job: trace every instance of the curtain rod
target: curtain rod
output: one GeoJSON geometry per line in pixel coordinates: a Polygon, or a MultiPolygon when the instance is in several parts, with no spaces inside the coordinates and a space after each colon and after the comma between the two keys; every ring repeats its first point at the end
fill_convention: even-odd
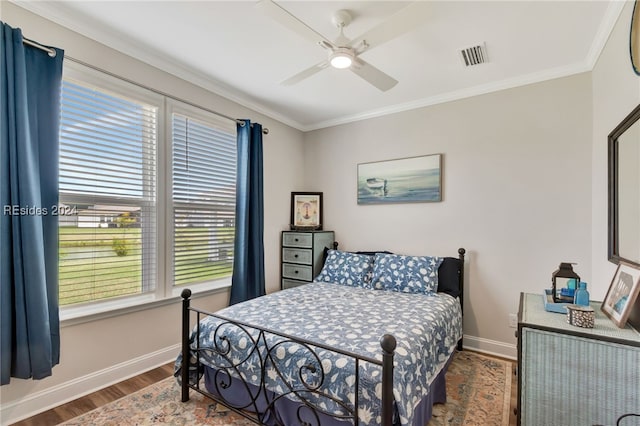
{"type": "MultiPolygon", "coordinates": [[[[234,118],[213,110],[201,106],[159,90],[152,88],[131,80],[115,74],[111,72],[87,63],[69,56],[65,56],[65,58],[72,61],[95,70],[101,72],[118,79],[123,80],[129,83],[163,96],[179,101],[194,107],[199,108],[211,113],[235,122],[243,127],[245,122],[242,120],[234,118]]],[[[268,128],[263,128],[262,133],[266,134],[270,133],[268,128]]]]}
{"type": "Polygon", "coordinates": [[[33,47],[37,48],[46,52],[47,52],[50,57],[55,57],[57,54],[56,50],[52,48],[47,47],[31,40],[27,39],[23,37],[23,43],[33,47]]]}
{"type": "MultiPolygon", "coordinates": [[[[69,56],[64,58],[95,70],[125,81],[129,83],[161,95],[187,104],[194,107],[199,108],[211,113],[235,122],[242,126],[246,125],[244,121],[226,115],[201,106],[158,90],[149,87],[120,76],[69,56]]],[[[50,57],[55,57],[57,53],[56,50],[42,45],[38,43],[23,37],[23,43],[42,50],[48,53],[50,57]]],[[[269,129],[265,127],[261,130],[264,135],[269,134],[269,129]]]]}

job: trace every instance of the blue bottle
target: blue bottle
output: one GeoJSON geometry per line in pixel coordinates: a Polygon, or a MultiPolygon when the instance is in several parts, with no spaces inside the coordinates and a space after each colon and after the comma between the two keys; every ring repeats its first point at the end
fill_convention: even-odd
{"type": "Polygon", "coordinates": [[[589,306],[590,301],[589,300],[589,293],[587,289],[587,283],[582,281],[578,283],[578,288],[575,293],[574,300],[574,304],[584,306],[589,306]]]}

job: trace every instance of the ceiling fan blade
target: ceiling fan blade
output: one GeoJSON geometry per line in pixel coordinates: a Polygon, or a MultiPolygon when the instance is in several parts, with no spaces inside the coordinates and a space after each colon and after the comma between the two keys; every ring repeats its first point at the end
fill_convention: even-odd
{"type": "Polygon", "coordinates": [[[385,21],[356,38],[351,41],[350,46],[355,47],[366,41],[367,47],[376,47],[402,35],[425,23],[426,14],[430,7],[430,2],[422,1],[415,1],[394,14],[385,21]]]}
{"type": "Polygon", "coordinates": [[[356,74],[377,88],[382,91],[386,91],[394,87],[399,82],[370,64],[357,57],[350,69],[356,74]]]}
{"type": "Polygon", "coordinates": [[[271,0],[261,0],[256,5],[257,8],[270,17],[285,27],[303,37],[326,48],[326,44],[334,48],[333,43],[294,16],[271,0]]]}
{"type": "Polygon", "coordinates": [[[326,60],[313,66],[279,83],[287,86],[295,84],[313,75],[327,67],[330,63],[326,60]]]}

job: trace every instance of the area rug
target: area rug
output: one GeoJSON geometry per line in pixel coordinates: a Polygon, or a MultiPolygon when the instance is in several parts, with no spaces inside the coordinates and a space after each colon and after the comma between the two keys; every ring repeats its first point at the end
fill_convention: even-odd
{"type": "Polygon", "coordinates": [[[456,425],[475,426],[508,426],[510,411],[512,363],[507,361],[488,357],[469,351],[457,352],[446,374],[447,403],[434,405],[432,419],[427,426],[452,426],[456,425]]]}
{"type": "MultiPolygon", "coordinates": [[[[511,380],[511,363],[467,351],[456,353],[447,373],[447,403],[434,406],[434,414],[428,426],[481,425],[486,426],[508,426],[511,380]]],[[[221,425],[255,426],[255,424],[194,391],[190,391],[190,400],[185,403],[180,402],[180,389],[173,376],[62,424],[66,426],[83,426],[90,425],[113,426],[172,425],[221,425]]]]}

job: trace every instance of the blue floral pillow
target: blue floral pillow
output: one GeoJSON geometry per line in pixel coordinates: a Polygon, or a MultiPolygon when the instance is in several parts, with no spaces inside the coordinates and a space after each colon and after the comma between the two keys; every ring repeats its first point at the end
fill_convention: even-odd
{"type": "Polygon", "coordinates": [[[337,250],[328,250],[327,257],[323,268],[314,281],[336,283],[349,286],[358,287],[371,288],[371,280],[374,256],[341,251],[337,250]]]}
{"type": "Polygon", "coordinates": [[[411,256],[388,254],[376,254],[373,271],[372,286],[374,289],[378,289],[409,293],[421,293],[425,294],[437,292],[438,284],[438,269],[444,258],[425,256],[411,256]]]}

